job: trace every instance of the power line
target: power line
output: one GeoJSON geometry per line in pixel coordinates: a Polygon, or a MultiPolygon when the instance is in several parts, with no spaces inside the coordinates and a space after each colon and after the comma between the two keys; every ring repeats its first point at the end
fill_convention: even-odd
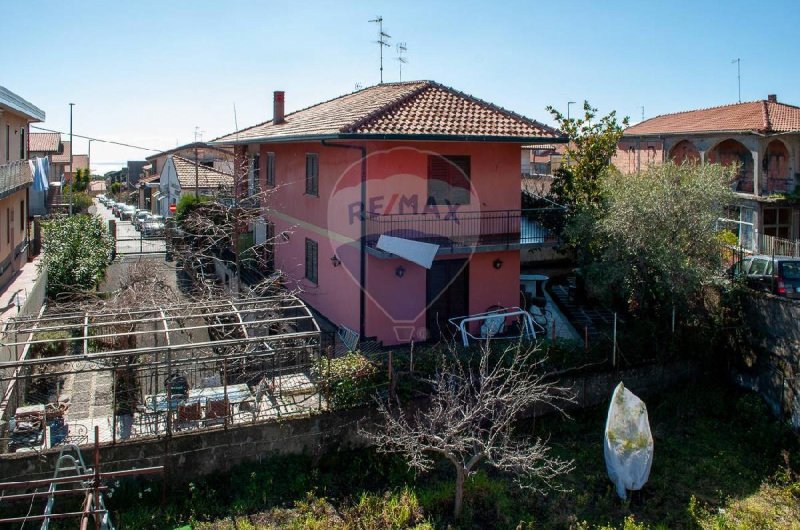
{"type": "MultiPolygon", "coordinates": [[[[155,149],[138,146],[115,141],[102,139],[75,134],[72,136],[98,142],[112,144],[135,149],[159,152],[166,151],[163,149],[155,149]]],[[[61,131],[49,129],[33,125],[29,127],[42,131],[63,134],[67,134],[61,131]]]]}

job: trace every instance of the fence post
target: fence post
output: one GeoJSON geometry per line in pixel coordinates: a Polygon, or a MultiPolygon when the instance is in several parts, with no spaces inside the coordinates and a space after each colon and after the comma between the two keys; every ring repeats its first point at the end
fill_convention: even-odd
{"type": "Polygon", "coordinates": [[[614,313],[613,332],[612,358],[612,367],[616,367],[616,360],[617,338],[617,312],[614,313]]]}

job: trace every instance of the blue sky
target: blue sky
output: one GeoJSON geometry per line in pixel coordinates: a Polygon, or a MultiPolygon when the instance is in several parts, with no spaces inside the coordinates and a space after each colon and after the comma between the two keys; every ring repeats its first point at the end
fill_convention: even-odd
{"type": "MultiPolygon", "coordinates": [[[[776,92],[779,100],[800,105],[800,45],[796,35],[800,2],[608,1],[394,1],[390,2],[296,1],[119,1],[0,0],[2,39],[0,50],[0,84],[47,111],[46,128],[68,130],[68,102],[75,102],[74,132],[164,150],[193,140],[196,125],[209,139],[234,130],[234,103],[240,127],[270,119],[272,90],[285,89],[287,112],[379,82],[376,26],[367,22],[380,13],[393,46],[385,51],[384,81],[399,79],[394,43],[406,41],[408,50],[403,79],[433,79],[549,124],[548,104],[564,110],[567,102],[587,99],[602,111],[616,110],[638,122],[644,105],[645,116],[733,102],[737,99],[736,65],[730,60],[741,57],[743,101],[759,99],[776,92]]],[[[150,153],[93,142],[92,169],[102,173],[130,159],[140,159],[150,153]]],[[[86,152],[86,141],[76,140],[76,152],[86,152]]]]}

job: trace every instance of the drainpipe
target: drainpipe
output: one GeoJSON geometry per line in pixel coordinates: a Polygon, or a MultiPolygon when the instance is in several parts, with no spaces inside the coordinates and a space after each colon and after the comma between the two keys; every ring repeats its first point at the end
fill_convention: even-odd
{"type": "Polygon", "coordinates": [[[359,302],[359,334],[362,340],[365,335],[365,309],[366,299],[365,295],[366,281],[366,220],[367,216],[366,209],[366,179],[367,167],[366,156],[367,150],[365,146],[346,144],[329,143],[325,140],[321,140],[322,146],[350,149],[356,149],[361,151],[360,197],[360,241],[359,284],[360,289],[359,302]]]}

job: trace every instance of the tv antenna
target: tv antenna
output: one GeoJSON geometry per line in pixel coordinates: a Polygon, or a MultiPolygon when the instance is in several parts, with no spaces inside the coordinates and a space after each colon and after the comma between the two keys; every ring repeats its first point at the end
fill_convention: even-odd
{"type": "Polygon", "coordinates": [[[379,26],[378,39],[375,43],[379,44],[380,54],[380,83],[383,84],[383,48],[391,46],[390,45],[387,40],[392,37],[383,31],[383,17],[379,15],[374,19],[368,21],[372,23],[377,23],[379,26]]]}
{"type": "Polygon", "coordinates": [[[359,82],[354,85],[354,91],[358,91],[362,89],[363,87],[363,85],[359,82]]]}
{"type": "Polygon", "coordinates": [[[407,64],[408,59],[403,56],[407,51],[407,47],[405,42],[401,42],[396,45],[397,55],[398,53],[397,59],[399,66],[400,81],[402,81],[402,68],[403,64],[407,64]]]}
{"type": "Polygon", "coordinates": [[[202,142],[204,132],[206,131],[200,129],[199,125],[195,127],[194,136],[194,141],[197,142],[198,140],[202,142]]]}
{"type": "Polygon", "coordinates": [[[738,92],[738,102],[741,103],[741,77],[740,64],[741,60],[740,58],[736,58],[731,61],[731,64],[736,63],[737,65],[737,72],[738,92]]]}
{"type": "Polygon", "coordinates": [[[645,121],[645,107],[643,106],[641,106],[641,120],[642,122],[645,121]]]}

